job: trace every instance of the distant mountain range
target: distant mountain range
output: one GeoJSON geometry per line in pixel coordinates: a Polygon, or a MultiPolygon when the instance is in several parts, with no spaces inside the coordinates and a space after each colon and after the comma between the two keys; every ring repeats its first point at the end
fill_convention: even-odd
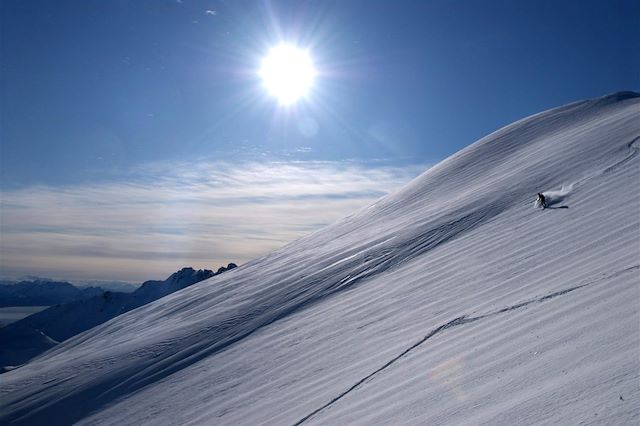
{"type": "Polygon", "coordinates": [[[99,281],[73,282],[57,280],[49,278],[35,277],[30,276],[20,280],[0,280],[0,307],[29,306],[48,306],[76,301],[100,295],[106,291],[115,291],[127,293],[135,291],[140,286],[129,283],[118,281],[99,281]]]}
{"type": "MultiPolygon", "coordinates": [[[[7,287],[17,291],[22,290],[31,295],[35,305],[55,304],[49,308],[34,314],[0,329],[0,368],[20,365],[44,351],[73,336],[108,321],[117,316],[177,291],[237,267],[233,262],[227,266],[219,268],[217,272],[208,269],[198,270],[188,267],[176,272],[163,281],[154,280],[145,282],[134,292],[128,293],[107,291],[94,287],[79,289],[67,283],[55,283],[56,291],[48,291],[55,286],[51,282],[45,283],[17,284],[0,286],[1,289],[7,287]],[[64,297],[68,298],[66,303],[52,302],[52,300],[59,300],[64,297]],[[49,299],[43,296],[50,295],[49,299]]],[[[15,298],[5,300],[19,300],[19,293],[10,293],[15,298]]]]}
{"type": "Polygon", "coordinates": [[[99,287],[91,287],[79,288],[67,282],[59,281],[47,281],[37,280],[35,281],[21,281],[16,283],[4,281],[0,283],[0,307],[21,306],[46,306],[77,301],[100,295],[106,291],[99,287]]]}
{"type": "Polygon", "coordinates": [[[107,291],[115,291],[129,293],[134,291],[140,286],[137,284],[133,284],[129,282],[116,281],[94,280],[87,281],[70,281],[71,284],[79,288],[94,287],[99,287],[107,291]]]}

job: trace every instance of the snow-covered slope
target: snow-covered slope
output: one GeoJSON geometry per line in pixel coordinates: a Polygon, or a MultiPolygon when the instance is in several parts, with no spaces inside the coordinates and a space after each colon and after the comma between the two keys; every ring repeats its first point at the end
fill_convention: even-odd
{"type": "Polygon", "coordinates": [[[277,424],[636,424],[640,418],[640,188],[640,99],[635,94],[625,93],[576,103],[521,120],[490,135],[428,170],[402,190],[339,222],[239,268],[129,312],[69,340],[0,379],[0,423],[41,424],[277,424]],[[533,208],[534,195],[541,190],[550,198],[551,208],[543,210],[533,208]]]}

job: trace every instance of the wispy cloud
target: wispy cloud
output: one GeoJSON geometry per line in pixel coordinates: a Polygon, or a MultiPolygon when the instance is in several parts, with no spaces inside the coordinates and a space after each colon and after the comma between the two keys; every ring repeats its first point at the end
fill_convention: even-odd
{"type": "Polygon", "coordinates": [[[241,263],[265,253],[365,206],[386,193],[401,186],[421,171],[424,167],[396,167],[345,162],[279,162],[234,164],[227,162],[152,164],[132,170],[115,181],[71,186],[38,186],[2,192],[0,262],[3,275],[40,274],[72,279],[110,279],[141,280],[164,276],[181,266],[212,267],[231,261],[241,263]]]}

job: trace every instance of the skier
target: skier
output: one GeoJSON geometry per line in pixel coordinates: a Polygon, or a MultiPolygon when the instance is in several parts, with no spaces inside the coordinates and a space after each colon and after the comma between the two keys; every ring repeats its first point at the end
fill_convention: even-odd
{"type": "Polygon", "coordinates": [[[544,210],[548,206],[544,195],[541,193],[537,193],[537,202],[544,210]]]}

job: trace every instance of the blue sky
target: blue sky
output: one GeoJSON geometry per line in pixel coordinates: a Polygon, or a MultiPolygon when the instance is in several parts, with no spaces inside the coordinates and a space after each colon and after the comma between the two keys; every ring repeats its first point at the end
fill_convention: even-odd
{"type": "Polygon", "coordinates": [[[622,90],[640,90],[640,4],[635,1],[252,1],[23,1],[2,1],[0,176],[2,192],[1,275],[38,274],[58,277],[138,280],[161,277],[182,266],[213,267],[228,260],[241,263],[342,216],[403,184],[427,167],[502,126],[533,113],[569,102],[622,90]],[[297,44],[310,50],[319,73],[312,93],[304,101],[284,109],[267,96],[256,73],[265,51],[281,40],[297,44]],[[278,189],[264,194],[265,185],[278,189]]]}

